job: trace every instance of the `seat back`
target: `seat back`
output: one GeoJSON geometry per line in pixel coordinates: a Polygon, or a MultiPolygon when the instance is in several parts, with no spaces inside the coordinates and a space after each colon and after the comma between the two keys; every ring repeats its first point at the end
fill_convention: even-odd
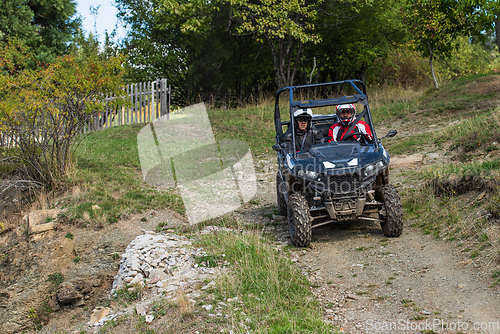
{"type": "Polygon", "coordinates": [[[331,116],[333,117],[316,119],[313,118],[312,123],[313,126],[322,132],[324,138],[327,139],[328,133],[331,126],[337,122],[337,119],[335,115],[331,116]]]}

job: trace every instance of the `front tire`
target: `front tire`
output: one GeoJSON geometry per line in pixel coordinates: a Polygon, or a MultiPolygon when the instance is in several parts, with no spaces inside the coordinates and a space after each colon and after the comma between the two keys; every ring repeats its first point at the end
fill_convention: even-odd
{"type": "Polygon", "coordinates": [[[385,221],[381,223],[381,227],[385,236],[390,237],[397,237],[401,235],[403,231],[403,213],[402,206],[399,194],[396,188],[392,185],[388,184],[380,188],[379,194],[380,200],[384,203],[385,209],[385,215],[380,218],[385,221]]]}
{"type": "Polygon", "coordinates": [[[278,211],[281,216],[287,216],[287,207],[284,195],[284,192],[286,192],[286,187],[281,178],[278,171],[276,176],[276,180],[277,200],[277,205],[278,211]]]}
{"type": "Polygon", "coordinates": [[[299,194],[293,194],[289,197],[288,208],[288,218],[290,234],[293,244],[298,247],[304,247],[309,245],[311,241],[312,237],[312,229],[309,209],[308,204],[306,199],[303,195],[299,194]]]}

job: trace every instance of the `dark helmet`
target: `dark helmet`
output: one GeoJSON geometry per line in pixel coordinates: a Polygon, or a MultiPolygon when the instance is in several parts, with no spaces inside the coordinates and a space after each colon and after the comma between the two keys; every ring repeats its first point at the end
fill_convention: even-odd
{"type": "Polygon", "coordinates": [[[354,104],[343,104],[341,105],[337,105],[336,110],[337,120],[345,127],[349,126],[355,119],[356,111],[354,104]],[[347,111],[345,110],[349,111],[349,115],[347,116],[344,115],[342,118],[341,113],[345,111],[347,111]]]}

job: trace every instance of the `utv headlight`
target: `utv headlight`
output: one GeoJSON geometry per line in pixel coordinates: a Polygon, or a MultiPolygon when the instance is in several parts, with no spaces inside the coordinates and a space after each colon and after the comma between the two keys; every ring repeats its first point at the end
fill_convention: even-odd
{"type": "Polygon", "coordinates": [[[375,174],[384,167],[382,160],[377,162],[369,165],[362,169],[362,174],[363,178],[367,178],[375,174]]]}
{"type": "Polygon", "coordinates": [[[303,169],[299,170],[297,174],[300,176],[305,177],[312,179],[316,179],[318,175],[318,173],[314,171],[302,170],[303,169]]]}

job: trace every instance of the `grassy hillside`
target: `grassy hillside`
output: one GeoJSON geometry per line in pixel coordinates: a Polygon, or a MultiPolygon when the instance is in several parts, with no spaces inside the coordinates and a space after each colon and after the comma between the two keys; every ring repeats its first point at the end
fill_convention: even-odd
{"type": "MultiPolygon", "coordinates": [[[[382,129],[396,128],[400,133],[395,137],[386,139],[384,144],[392,156],[421,152],[428,154],[437,151],[451,158],[453,169],[448,166],[440,167],[441,172],[422,170],[413,173],[410,178],[426,180],[435,177],[443,179],[453,175],[474,175],[478,177],[491,178],[492,167],[485,162],[496,160],[500,140],[499,121],[500,75],[463,78],[442,85],[439,90],[417,91],[392,88],[368,90],[375,123],[380,135],[382,129]],[[464,163],[460,172],[456,170],[456,162],[464,163]]],[[[116,221],[120,214],[152,208],[168,207],[183,215],[184,211],[181,198],[175,190],[159,192],[142,181],[136,141],[137,134],[144,125],[121,126],[92,133],[83,140],[77,152],[76,167],[69,180],[69,194],[62,200],[69,209],[67,215],[70,220],[91,223],[104,223],[116,221]],[[96,205],[101,209],[93,210],[92,205],[96,205]]],[[[269,102],[256,106],[227,110],[221,110],[207,107],[210,119],[216,139],[235,139],[247,142],[256,158],[272,159],[274,151],[270,148],[274,142],[273,105],[269,102]]],[[[408,214],[415,210],[408,206],[408,214]]]]}
{"type": "MultiPolygon", "coordinates": [[[[405,219],[436,238],[451,242],[462,252],[496,277],[500,275],[498,264],[500,260],[500,234],[498,223],[500,205],[498,187],[500,160],[500,75],[463,78],[445,85],[439,90],[430,90],[422,93],[415,99],[410,102],[414,107],[407,112],[396,112],[393,119],[378,119],[381,124],[403,129],[395,138],[387,140],[386,146],[392,155],[420,153],[424,156],[433,156],[445,162],[417,168],[408,168],[402,172],[406,185],[400,189],[403,201],[405,219]]],[[[404,110],[403,102],[396,102],[394,110],[404,110]]],[[[386,104],[381,109],[391,110],[386,104]]]]}
{"type": "MultiPolygon", "coordinates": [[[[500,161],[498,157],[500,145],[499,117],[500,76],[486,76],[461,79],[444,85],[440,90],[411,91],[394,88],[368,91],[375,123],[379,131],[394,128],[399,131],[398,136],[383,141],[392,156],[420,153],[424,156],[435,154],[447,157],[446,163],[431,164],[402,170],[399,176],[404,186],[398,184],[404,205],[405,220],[423,231],[447,242],[451,242],[475,261],[483,261],[493,276],[500,277],[500,272],[496,265],[500,259],[500,232],[497,226],[500,215],[500,195],[497,189],[500,161]]],[[[251,235],[222,233],[216,236],[199,238],[197,242],[208,250],[214,259],[225,257],[231,263],[236,263],[231,274],[222,278],[212,294],[221,300],[229,294],[243,299],[251,316],[250,327],[264,333],[286,332],[301,333],[331,333],[335,328],[322,322],[322,312],[309,291],[307,282],[283,253],[274,249],[272,239],[262,236],[254,225],[246,228],[257,233],[251,235]],[[263,291],[266,298],[250,298],[263,291]]],[[[184,214],[182,201],[175,189],[160,192],[142,182],[136,140],[137,134],[144,125],[135,125],[116,128],[92,133],[84,139],[78,150],[75,169],[68,181],[68,193],[60,200],[68,209],[67,220],[91,225],[112,223],[125,213],[163,207],[171,208],[180,214],[184,214]]],[[[234,139],[246,141],[250,146],[256,160],[273,158],[274,152],[270,148],[274,141],[273,108],[271,102],[257,106],[230,110],[209,109],[209,116],[217,139],[234,139]]],[[[220,225],[241,226],[229,217],[210,222],[220,225]]],[[[241,316],[233,321],[246,321],[241,316]]]]}

